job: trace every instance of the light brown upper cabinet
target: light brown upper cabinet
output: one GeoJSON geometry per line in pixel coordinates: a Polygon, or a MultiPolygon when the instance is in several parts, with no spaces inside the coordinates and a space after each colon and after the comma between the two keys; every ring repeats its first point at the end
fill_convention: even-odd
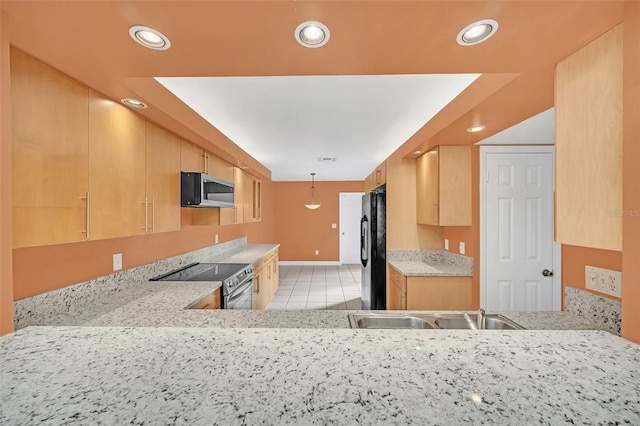
{"type": "Polygon", "coordinates": [[[472,222],[471,186],[471,146],[440,146],[422,155],[417,160],[417,222],[421,224],[443,226],[470,226],[472,222]]]}
{"type": "Polygon", "coordinates": [[[219,225],[225,225],[243,223],[244,219],[244,171],[234,166],[234,177],[233,181],[234,185],[234,207],[230,208],[220,208],[219,225]]]}
{"type": "Polygon", "coordinates": [[[171,132],[147,120],[146,125],[146,220],[145,228],[147,233],[156,232],[176,231],[180,229],[180,172],[181,162],[180,158],[181,148],[181,139],[171,132]]]}
{"type": "Polygon", "coordinates": [[[200,147],[183,139],[181,141],[181,152],[180,156],[181,162],[181,171],[190,172],[206,173],[207,162],[204,150],[200,147]]]}
{"type": "Polygon", "coordinates": [[[207,160],[207,169],[206,173],[211,176],[233,183],[234,179],[234,166],[230,163],[213,154],[205,153],[207,160]]]}
{"type": "Polygon", "coordinates": [[[376,188],[386,183],[386,163],[384,162],[375,168],[376,169],[365,178],[365,186],[364,190],[366,194],[367,193],[376,188]]]}
{"type": "Polygon", "coordinates": [[[86,239],[86,195],[88,191],[88,88],[80,83],[19,50],[11,48],[12,155],[13,229],[13,248],[81,241],[86,239]]]}
{"type": "Polygon", "coordinates": [[[254,222],[261,221],[262,215],[262,184],[261,180],[253,176],[252,177],[252,219],[254,222]]]}
{"type": "Polygon", "coordinates": [[[147,209],[145,197],[145,119],[120,104],[109,99],[90,89],[89,96],[89,149],[90,239],[99,239],[130,236],[145,233],[145,213],[147,209]]]}
{"type": "Polygon", "coordinates": [[[622,51],[622,23],[602,36],[576,52],[558,64],[556,70],[555,100],[556,130],[555,152],[556,220],[556,241],[564,244],[622,251],[622,218],[624,214],[622,199],[622,118],[623,114],[622,51]]]}

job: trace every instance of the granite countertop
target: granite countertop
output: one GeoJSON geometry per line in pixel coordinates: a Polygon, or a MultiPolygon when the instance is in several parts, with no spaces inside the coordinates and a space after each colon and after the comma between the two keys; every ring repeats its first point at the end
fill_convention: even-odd
{"type": "Polygon", "coordinates": [[[469,257],[460,255],[444,250],[388,250],[387,256],[389,265],[405,276],[473,276],[473,259],[469,257]]]}
{"type": "Polygon", "coordinates": [[[138,328],[30,327],[0,338],[0,401],[0,424],[192,424],[425,424],[640,424],[640,346],[601,331],[467,331],[403,330],[138,328]]]}
{"type": "Polygon", "coordinates": [[[245,250],[237,254],[227,258],[222,262],[226,263],[253,263],[268,255],[272,251],[279,248],[279,244],[252,244],[247,246],[245,250]]]}

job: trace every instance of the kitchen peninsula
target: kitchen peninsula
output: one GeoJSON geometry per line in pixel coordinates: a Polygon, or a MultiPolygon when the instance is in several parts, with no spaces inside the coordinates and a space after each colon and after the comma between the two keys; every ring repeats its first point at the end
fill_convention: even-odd
{"type": "Polygon", "coordinates": [[[251,246],[240,240],[131,271],[122,271],[116,281],[122,285],[115,291],[104,291],[84,305],[38,321],[49,326],[30,326],[0,338],[0,424],[112,424],[135,423],[168,424],[355,424],[443,424],[480,423],[517,424],[570,422],[577,423],[640,423],[640,383],[636,369],[640,356],[640,347],[594,326],[583,318],[567,312],[529,313],[504,313],[529,330],[349,330],[346,311],[194,310],[187,307],[220,285],[216,283],[147,282],[160,268],[171,269],[178,262],[217,258],[251,262],[276,246],[251,246]]]}

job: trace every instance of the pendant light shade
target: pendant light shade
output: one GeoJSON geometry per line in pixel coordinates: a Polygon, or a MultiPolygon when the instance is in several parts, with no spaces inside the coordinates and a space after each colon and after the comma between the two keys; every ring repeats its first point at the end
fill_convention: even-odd
{"type": "Polygon", "coordinates": [[[312,183],[309,193],[308,199],[306,204],[305,205],[306,208],[314,210],[319,208],[321,206],[321,202],[314,185],[314,179],[315,173],[311,173],[312,183]]]}

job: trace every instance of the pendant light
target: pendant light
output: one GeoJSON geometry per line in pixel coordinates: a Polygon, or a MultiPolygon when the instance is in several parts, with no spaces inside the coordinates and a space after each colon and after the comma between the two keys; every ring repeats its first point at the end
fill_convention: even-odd
{"type": "Polygon", "coordinates": [[[317,209],[321,206],[321,202],[319,197],[316,191],[314,183],[314,179],[315,173],[311,173],[312,183],[309,193],[308,201],[305,205],[305,207],[312,210],[317,209]]]}

